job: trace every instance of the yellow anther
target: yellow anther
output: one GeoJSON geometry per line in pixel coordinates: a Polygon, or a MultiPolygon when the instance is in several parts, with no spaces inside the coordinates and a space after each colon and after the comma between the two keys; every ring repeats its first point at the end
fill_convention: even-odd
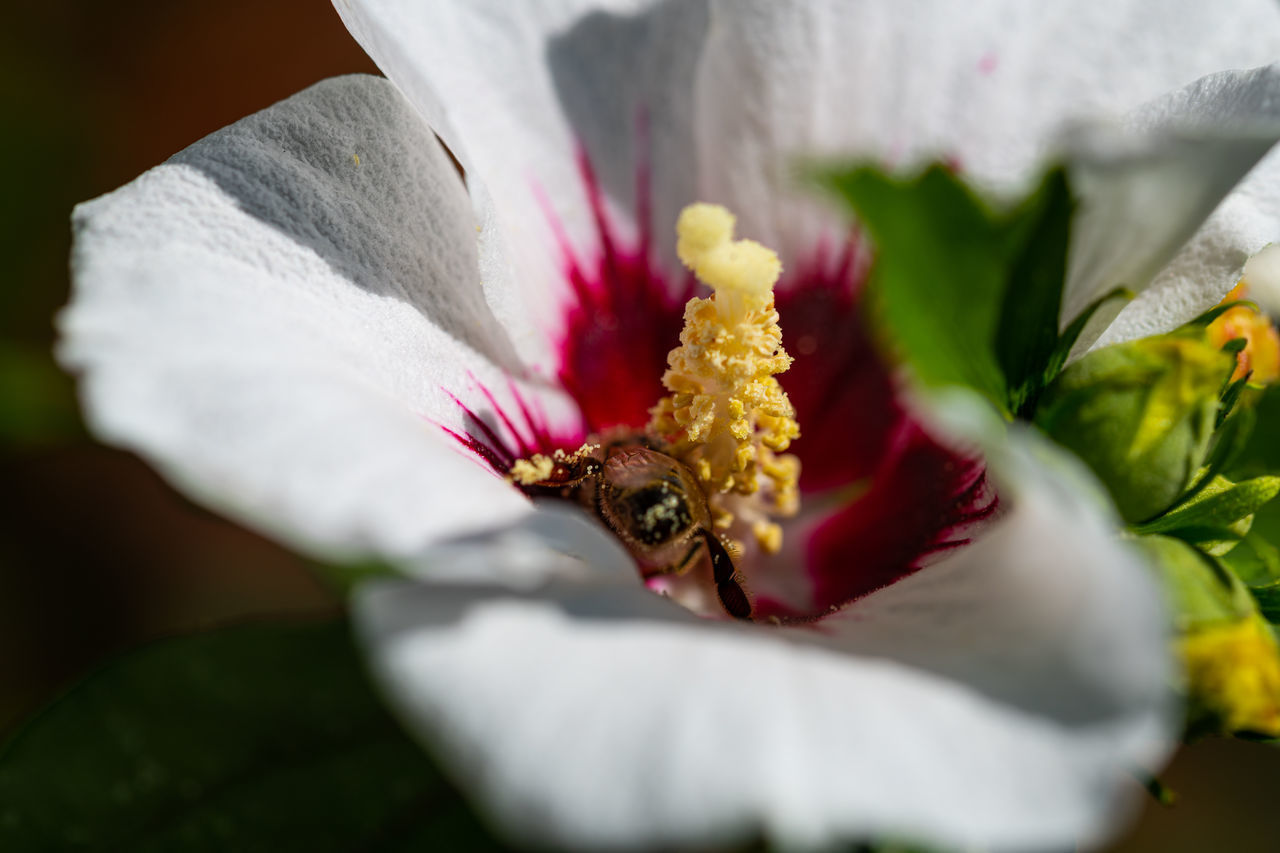
{"type": "Polygon", "coordinates": [[[764,521],[757,521],[753,526],[753,534],[761,550],[768,554],[774,554],[781,550],[782,540],[782,531],[780,526],[776,523],[764,521]]]}
{"type": "Polygon", "coordinates": [[[1255,616],[1237,622],[1218,625],[1195,631],[1179,640],[1181,654],[1193,698],[1219,718],[1224,729],[1230,732],[1248,731],[1275,737],[1280,735],[1280,652],[1268,626],[1255,616]]]}

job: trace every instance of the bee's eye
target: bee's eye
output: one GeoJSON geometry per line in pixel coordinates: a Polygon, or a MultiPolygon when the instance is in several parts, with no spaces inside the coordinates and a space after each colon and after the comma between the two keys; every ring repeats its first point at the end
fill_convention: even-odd
{"type": "Polygon", "coordinates": [[[626,491],[616,497],[616,507],[620,517],[625,520],[628,534],[638,542],[647,546],[658,546],[675,539],[691,527],[693,520],[687,500],[667,483],[659,482],[626,491]]]}

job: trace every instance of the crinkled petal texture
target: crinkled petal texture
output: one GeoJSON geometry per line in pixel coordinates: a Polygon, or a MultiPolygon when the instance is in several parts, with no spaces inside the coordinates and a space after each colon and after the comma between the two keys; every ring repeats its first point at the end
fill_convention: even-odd
{"type": "MultiPolygon", "coordinates": [[[[1018,0],[981,0],[958,7],[943,0],[691,0],[687,2],[565,0],[512,6],[499,0],[334,0],[342,18],[388,76],[405,90],[478,178],[492,185],[497,219],[507,227],[532,290],[561,285],[559,248],[545,211],[552,211],[572,244],[589,248],[592,213],[578,177],[577,144],[588,154],[615,209],[639,208],[634,179],[647,154],[652,158],[655,221],[660,226],[694,198],[725,203],[739,214],[743,232],[795,258],[832,229],[829,215],[801,197],[792,171],[797,157],[852,156],[903,167],[945,157],[982,184],[1001,191],[1024,187],[1042,159],[1054,153],[1063,122],[1138,114],[1131,126],[1147,132],[1216,120],[1219,130],[1275,114],[1261,78],[1193,82],[1222,69],[1263,65],[1280,56],[1280,8],[1268,0],[1206,4],[1196,0],[1096,0],[1029,5],[1018,0]],[[1189,86],[1182,95],[1158,101],[1166,92],[1189,86]]],[[[1273,158],[1249,180],[1157,281],[1157,293],[1128,309],[1114,339],[1171,328],[1232,286],[1246,256],[1277,236],[1278,160],[1273,158]]],[[[1094,229],[1110,240],[1091,257],[1108,261],[1065,295],[1071,314],[1118,283],[1140,291],[1244,171],[1248,163],[1228,180],[1220,169],[1175,200],[1198,203],[1166,205],[1141,178],[1111,186],[1098,208],[1117,202],[1146,216],[1145,231],[1094,229]],[[1140,260],[1114,256],[1134,247],[1140,260]]],[[[1169,152],[1154,139],[1149,158],[1168,164],[1169,152]]],[[[1166,177],[1205,154],[1174,158],[1166,177]]],[[[656,244],[665,251],[670,236],[660,227],[656,244]]],[[[1133,170],[1150,176],[1150,164],[1130,163],[1133,170]]],[[[1240,150],[1216,152],[1238,162],[1240,150]]]]}
{"type": "Polygon", "coordinates": [[[500,589],[390,583],[364,587],[356,615],[379,677],[407,723],[429,743],[502,828],[517,838],[582,850],[724,843],[762,836],[786,848],[888,836],[957,847],[1025,851],[1094,844],[1116,823],[1127,775],[1162,759],[1170,729],[1166,709],[1166,667],[1157,592],[1093,507],[1079,502],[1062,482],[1039,471],[1017,489],[1014,508],[983,540],[963,553],[867,598],[814,628],[775,628],[702,622],[665,600],[629,584],[550,586],[528,595],[500,589]]]}
{"type": "MultiPolygon", "coordinates": [[[[516,523],[526,546],[557,522],[533,517],[529,503],[487,469],[461,454],[440,425],[463,431],[460,406],[446,392],[461,394],[476,413],[491,415],[492,403],[475,390],[478,382],[502,395],[519,366],[507,334],[491,313],[480,279],[476,221],[464,185],[428,127],[393,86],[379,77],[346,77],[325,82],[206,138],[122,189],[75,209],[74,302],[61,318],[63,362],[79,373],[87,417],[100,437],[139,451],[193,496],[310,554],[331,558],[374,556],[407,564],[422,562],[433,542],[516,523]]],[[[566,409],[562,396],[525,384],[519,394],[553,420],[566,409]]]]}
{"type": "Polygon", "coordinates": [[[1111,214],[1102,218],[1110,237],[1098,241],[1118,256],[1111,267],[1112,279],[1099,281],[1092,294],[1076,280],[1064,306],[1069,312],[1073,295],[1081,308],[1089,296],[1119,284],[1147,288],[1106,330],[1099,342],[1100,346],[1171,330],[1216,304],[1236,282],[1248,257],[1280,238],[1280,149],[1266,153],[1280,136],[1280,63],[1250,70],[1217,72],[1141,106],[1125,117],[1127,129],[1149,139],[1163,139],[1156,157],[1147,156],[1147,169],[1120,162],[1122,173],[1113,167],[1094,177],[1110,185],[1090,199],[1098,209],[1110,206],[1111,214]],[[1162,248],[1155,258],[1173,258],[1163,269],[1141,269],[1153,248],[1162,248]],[[1178,212],[1193,213],[1197,208],[1208,220],[1193,234],[1195,214],[1171,223],[1178,212]],[[1247,170],[1248,175],[1219,206],[1218,202],[1247,170]]]}

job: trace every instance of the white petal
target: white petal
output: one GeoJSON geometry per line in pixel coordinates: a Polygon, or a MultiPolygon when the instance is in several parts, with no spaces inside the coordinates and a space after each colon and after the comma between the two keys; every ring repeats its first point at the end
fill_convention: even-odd
{"type": "Polygon", "coordinates": [[[531,187],[536,181],[576,249],[589,252],[598,242],[573,149],[580,140],[594,161],[615,219],[633,211],[635,173],[640,157],[634,126],[641,110],[650,113],[656,191],[654,224],[662,257],[669,259],[670,225],[678,208],[695,196],[729,204],[740,216],[743,232],[801,259],[822,236],[841,239],[827,213],[796,197],[792,167],[801,155],[853,156],[902,165],[925,158],[954,157],[968,175],[998,190],[1018,190],[1045,155],[1056,130],[1067,119],[1121,114],[1162,93],[1220,68],[1262,63],[1280,53],[1280,14],[1269,0],[1235,0],[1229,6],[1130,0],[1031,5],[1011,0],[982,0],[959,7],[934,0],[659,3],[631,0],[603,4],[578,0],[513,6],[493,0],[462,4],[408,0],[334,0],[354,35],[453,147],[473,176],[486,182],[524,283],[537,295],[562,286],[560,246],[531,187]]]}
{"type": "Polygon", "coordinates": [[[534,294],[556,293],[563,285],[563,257],[552,219],[559,221],[574,250],[589,256],[599,249],[591,207],[576,154],[582,144],[596,170],[611,217],[628,236],[636,236],[637,170],[645,154],[642,125],[648,125],[648,154],[654,161],[657,236],[663,245],[673,244],[673,226],[679,207],[691,199],[695,181],[691,123],[693,69],[707,24],[703,3],[657,4],[644,0],[623,0],[606,4],[581,0],[514,4],[497,0],[422,2],[415,0],[334,0],[335,7],[356,39],[429,120],[472,175],[483,181],[494,201],[497,219],[512,247],[523,282],[534,294]]]}
{"type": "MultiPolygon", "coordinates": [[[[1128,223],[1110,222],[1111,242],[1120,258],[1119,270],[1130,277],[1115,281],[1141,290],[1154,270],[1146,267],[1158,257],[1173,258],[1134,302],[1125,308],[1097,344],[1104,345],[1171,330],[1216,304],[1237,281],[1249,256],[1280,237],[1280,150],[1263,156],[1280,135],[1280,64],[1248,71],[1216,73],[1141,108],[1127,119],[1130,127],[1157,138],[1162,134],[1181,133],[1183,138],[1165,146],[1161,161],[1150,173],[1145,196],[1122,199],[1134,186],[1114,181],[1107,202],[1116,210],[1129,209],[1128,223]],[[1191,240],[1176,255],[1169,246],[1147,256],[1163,226],[1165,240],[1178,235],[1191,240]],[[1191,237],[1189,231],[1197,211],[1201,220],[1247,171],[1247,176],[1191,237]]],[[[1071,286],[1081,296],[1089,289],[1074,281],[1071,286]]],[[[1114,285],[1103,281],[1095,286],[1103,291],[1114,285]]]]}
{"type": "Polygon", "coordinates": [[[524,841],[585,849],[726,843],[762,834],[781,846],[815,846],[880,836],[1000,850],[1061,849],[1100,841],[1122,815],[1115,798],[1127,775],[1163,758],[1169,734],[1166,651],[1155,589],[1089,510],[1082,510],[1058,477],[1025,485],[1015,510],[983,541],[958,558],[924,570],[902,595],[893,586],[814,631],[704,622],[636,586],[553,586],[532,594],[395,584],[362,587],[355,612],[378,676],[407,723],[425,739],[505,831],[524,841]]]}
{"type": "MultiPolygon", "coordinates": [[[[312,554],[347,558],[362,554],[408,560],[436,539],[512,522],[530,513],[529,502],[444,435],[437,424],[465,430],[461,410],[446,392],[456,392],[480,414],[491,408],[472,381],[487,385],[509,406],[506,373],[520,366],[481,292],[470,201],[430,130],[392,85],[378,77],[329,80],[209,137],[122,189],[78,208],[75,215],[74,300],[61,319],[63,362],[81,374],[87,417],[100,437],[140,452],[192,496],[312,554]]],[[[552,407],[558,400],[525,385],[524,393],[552,407]]]]}
{"type": "Polygon", "coordinates": [[[1117,540],[1113,519],[1092,476],[1078,463],[1037,435],[1016,433],[1003,455],[989,456],[1002,498],[1014,508],[978,540],[949,559],[855,603],[823,623],[828,642],[847,651],[888,656],[956,678],[1031,711],[1068,719],[1090,719],[1136,708],[1157,709],[1167,700],[1162,595],[1138,556],[1117,540]]]}
{"type": "Polygon", "coordinates": [[[1227,5],[1155,0],[1107,0],[1029,4],[1013,0],[979,0],[962,4],[916,0],[796,2],[758,1],[714,4],[711,29],[700,72],[696,114],[703,194],[738,211],[744,233],[780,248],[806,245],[817,226],[807,204],[780,203],[795,182],[787,170],[797,156],[852,156],[904,167],[921,159],[954,158],[965,175],[997,189],[1016,189],[1031,175],[1063,120],[1119,114],[1212,71],[1269,62],[1280,53],[1280,12],[1270,0],[1244,0],[1227,5]]]}

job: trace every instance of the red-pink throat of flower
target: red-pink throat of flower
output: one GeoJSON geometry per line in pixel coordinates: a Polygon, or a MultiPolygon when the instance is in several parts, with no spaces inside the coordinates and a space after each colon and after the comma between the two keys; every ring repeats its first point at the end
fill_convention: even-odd
{"type": "MultiPolygon", "coordinates": [[[[540,414],[516,394],[518,413],[508,414],[485,392],[499,422],[488,423],[463,406],[470,429],[454,437],[505,477],[520,461],[541,454],[553,464],[545,479],[525,470],[523,489],[532,494],[555,494],[582,502],[627,544],[649,585],[710,616],[776,620],[812,620],[927,566],[938,555],[967,543],[977,525],[995,513],[997,502],[980,460],[959,453],[933,439],[900,402],[893,375],[875,347],[860,300],[869,261],[852,236],[838,251],[820,242],[781,281],[768,307],[783,319],[776,347],[766,357],[792,362],[783,379],[794,421],[802,425],[805,435],[783,454],[796,460],[799,487],[779,504],[779,489],[766,489],[766,511],[728,490],[706,501],[706,518],[678,503],[690,473],[708,498],[701,455],[679,445],[687,430],[672,419],[679,408],[688,421],[697,387],[669,388],[668,355],[680,337],[692,280],[681,276],[678,286],[654,264],[646,228],[635,246],[624,246],[605,213],[593,175],[584,160],[584,179],[596,216],[599,252],[585,263],[566,250],[566,280],[572,293],[560,337],[559,382],[579,405],[581,429],[553,437],[540,414]],[[638,456],[652,452],[673,458],[686,473],[664,472],[668,482],[626,497],[625,506],[609,505],[614,521],[602,517],[600,501],[619,500],[618,484],[601,480],[605,470],[634,488],[638,456]],[[692,532],[656,556],[636,546],[636,530],[620,531],[618,519],[627,511],[650,519],[638,532],[652,539],[683,524],[692,532]],[[732,555],[732,578],[716,563],[717,541],[732,555]],[[805,511],[784,505],[803,496],[805,511]],[[589,435],[595,447],[578,454],[589,435]],[[616,454],[629,460],[609,463],[616,454]]],[[[775,470],[771,482],[786,482],[788,472],[775,470]]],[[[718,296],[700,309],[714,312],[718,296]]]]}

